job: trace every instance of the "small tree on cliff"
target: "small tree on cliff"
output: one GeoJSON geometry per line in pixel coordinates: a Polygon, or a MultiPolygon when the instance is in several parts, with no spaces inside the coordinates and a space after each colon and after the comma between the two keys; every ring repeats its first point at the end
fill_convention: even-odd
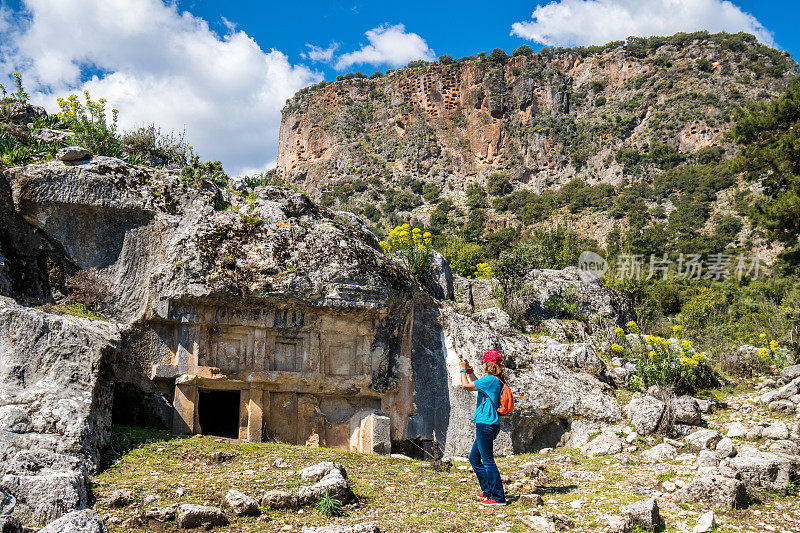
{"type": "Polygon", "coordinates": [[[740,151],[735,161],[735,169],[744,172],[751,181],[759,180],[764,188],[764,196],[754,203],[752,216],[758,225],[765,229],[769,236],[785,244],[786,248],[780,257],[786,270],[795,274],[800,273],[800,193],[800,80],[795,80],[784,94],[770,102],[762,103],[751,103],[738,114],[736,123],[730,135],[740,145],[740,151]]]}

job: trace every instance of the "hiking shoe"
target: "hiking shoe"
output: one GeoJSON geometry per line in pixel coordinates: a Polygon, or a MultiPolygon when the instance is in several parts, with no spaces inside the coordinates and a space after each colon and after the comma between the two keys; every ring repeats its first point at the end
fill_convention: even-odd
{"type": "Polygon", "coordinates": [[[487,506],[505,506],[507,502],[499,502],[495,500],[491,499],[486,499],[481,502],[482,505],[487,506]]]}
{"type": "Polygon", "coordinates": [[[482,492],[480,492],[476,494],[476,497],[481,500],[485,499],[484,493],[482,492]]]}

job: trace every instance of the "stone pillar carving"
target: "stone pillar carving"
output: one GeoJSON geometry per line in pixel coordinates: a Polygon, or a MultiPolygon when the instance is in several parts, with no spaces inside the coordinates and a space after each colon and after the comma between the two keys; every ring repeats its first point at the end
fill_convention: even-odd
{"type": "Polygon", "coordinates": [[[242,389],[240,392],[239,424],[239,430],[238,437],[240,440],[244,440],[248,439],[249,413],[249,409],[251,392],[250,389],[242,389]]]}
{"type": "Polygon", "coordinates": [[[362,411],[357,413],[350,418],[351,428],[351,440],[350,447],[351,451],[357,451],[363,453],[376,453],[388,455],[391,451],[391,446],[390,431],[391,427],[390,418],[385,414],[379,411],[362,411]]]}
{"type": "Polygon", "coordinates": [[[189,435],[194,434],[196,426],[197,414],[197,410],[198,388],[191,376],[182,376],[177,379],[174,392],[172,433],[178,435],[189,435]]]}
{"type": "Polygon", "coordinates": [[[264,391],[256,386],[251,386],[249,397],[247,432],[246,440],[253,442],[262,442],[263,411],[263,399],[264,391]]]}

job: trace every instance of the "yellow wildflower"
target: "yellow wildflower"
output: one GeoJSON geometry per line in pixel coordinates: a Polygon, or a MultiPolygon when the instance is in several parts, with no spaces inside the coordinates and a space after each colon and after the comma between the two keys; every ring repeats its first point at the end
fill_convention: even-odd
{"type": "Polygon", "coordinates": [[[655,361],[658,355],[656,351],[650,351],[649,353],[649,357],[651,361],[655,361]]]}
{"type": "Polygon", "coordinates": [[[760,358],[764,359],[768,357],[769,355],[769,351],[767,348],[763,348],[763,347],[759,349],[757,353],[760,358]]]}
{"type": "Polygon", "coordinates": [[[622,346],[618,344],[614,343],[613,345],[612,343],[612,349],[615,353],[619,353],[620,354],[624,352],[624,350],[622,346]]]}
{"type": "Polygon", "coordinates": [[[762,339],[765,339],[767,335],[764,333],[762,333],[758,336],[762,339]]]}
{"type": "Polygon", "coordinates": [[[696,352],[692,357],[692,359],[699,363],[704,362],[706,358],[706,354],[703,352],[696,352]]]}
{"type": "Polygon", "coordinates": [[[691,359],[686,357],[682,357],[680,360],[680,364],[685,367],[688,366],[692,366],[692,365],[694,361],[691,359]]]}
{"type": "Polygon", "coordinates": [[[674,325],[672,329],[674,336],[679,339],[682,333],[683,329],[681,325],[674,325]]]}
{"type": "Polygon", "coordinates": [[[635,321],[628,321],[627,325],[629,329],[632,333],[638,334],[642,333],[638,325],[635,321]]]}
{"type": "Polygon", "coordinates": [[[779,344],[776,340],[772,340],[769,344],[770,349],[773,351],[777,350],[779,348],[779,344]]]}
{"type": "Polygon", "coordinates": [[[617,327],[615,330],[615,333],[618,338],[623,339],[625,338],[625,334],[623,329],[621,327],[617,327]]]}

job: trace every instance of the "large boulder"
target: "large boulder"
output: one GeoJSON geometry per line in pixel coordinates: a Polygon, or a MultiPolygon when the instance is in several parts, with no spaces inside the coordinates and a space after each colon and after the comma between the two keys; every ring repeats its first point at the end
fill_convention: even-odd
{"type": "Polygon", "coordinates": [[[659,527],[661,519],[658,505],[655,498],[649,498],[621,507],[619,511],[619,515],[631,517],[634,524],[648,530],[654,531],[659,527]]]}
{"type": "Polygon", "coordinates": [[[636,392],[624,409],[625,415],[640,435],[646,435],[655,432],[658,428],[662,420],[666,407],[665,403],[652,396],[636,392]]]}
{"type": "Polygon", "coordinates": [[[733,509],[741,502],[746,493],[744,482],[737,479],[720,475],[709,475],[700,477],[679,490],[675,494],[675,498],[679,501],[702,505],[716,509],[733,509]]]}
{"type": "Polygon", "coordinates": [[[790,482],[800,477],[800,456],[752,450],[740,453],[729,460],[729,466],[741,474],[743,481],[752,486],[781,491],[787,490],[790,482]]]}
{"type": "Polygon", "coordinates": [[[788,366],[781,370],[780,376],[781,382],[788,383],[800,378],[800,364],[788,366]]]}
{"type": "Polygon", "coordinates": [[[109,323],[49,314],[40,310],[22,307],[0,296],[0,384],[3,419],[7,421],[0,433],[0,489],[14,496],[16,503],[14,514],[29,522],[44,525],[71,511],[85,508],[91,500],[87,476],[96,470],[101,451],[110,440],[111,386],[106,373],[111,360],[118,352],[121,328],[109,323]]]}
{"type": "Polygon", "coordinates": [[[92,510],[86,509],[87,510],[72,511],[51,523],[39,531],[39,533],[107,533],[107,528],[105,523],[100,515],[92,510]]]}
{"type": "Polygon", "coordinates": [[[318,482],[311,486],[305,486],[301,487],[298,493],[298,500],[301,505],[315,505],[322,497],[327,496],[337,499],[342,503],[346,503],[351,498],[351,491],[344,472],[336,467],[328,471],[318,482]]]}
{"type": "Polygon", "coordinates": [[[688,395],[684,395],[677,398],[673,404],[674,420],[676,424],[698,425],[702,424],[703,420],[698,401],[694,398],[688,395]]]}
{"type": "Polygon", "coordinates": [[[221,526],[228,525],[229,520],[221,509],[215,507],[191,504],[183,504],[179,506],[177,514],[177,523],[180,528],[186,529],[197,528],[201,526],[221,526]]]}

